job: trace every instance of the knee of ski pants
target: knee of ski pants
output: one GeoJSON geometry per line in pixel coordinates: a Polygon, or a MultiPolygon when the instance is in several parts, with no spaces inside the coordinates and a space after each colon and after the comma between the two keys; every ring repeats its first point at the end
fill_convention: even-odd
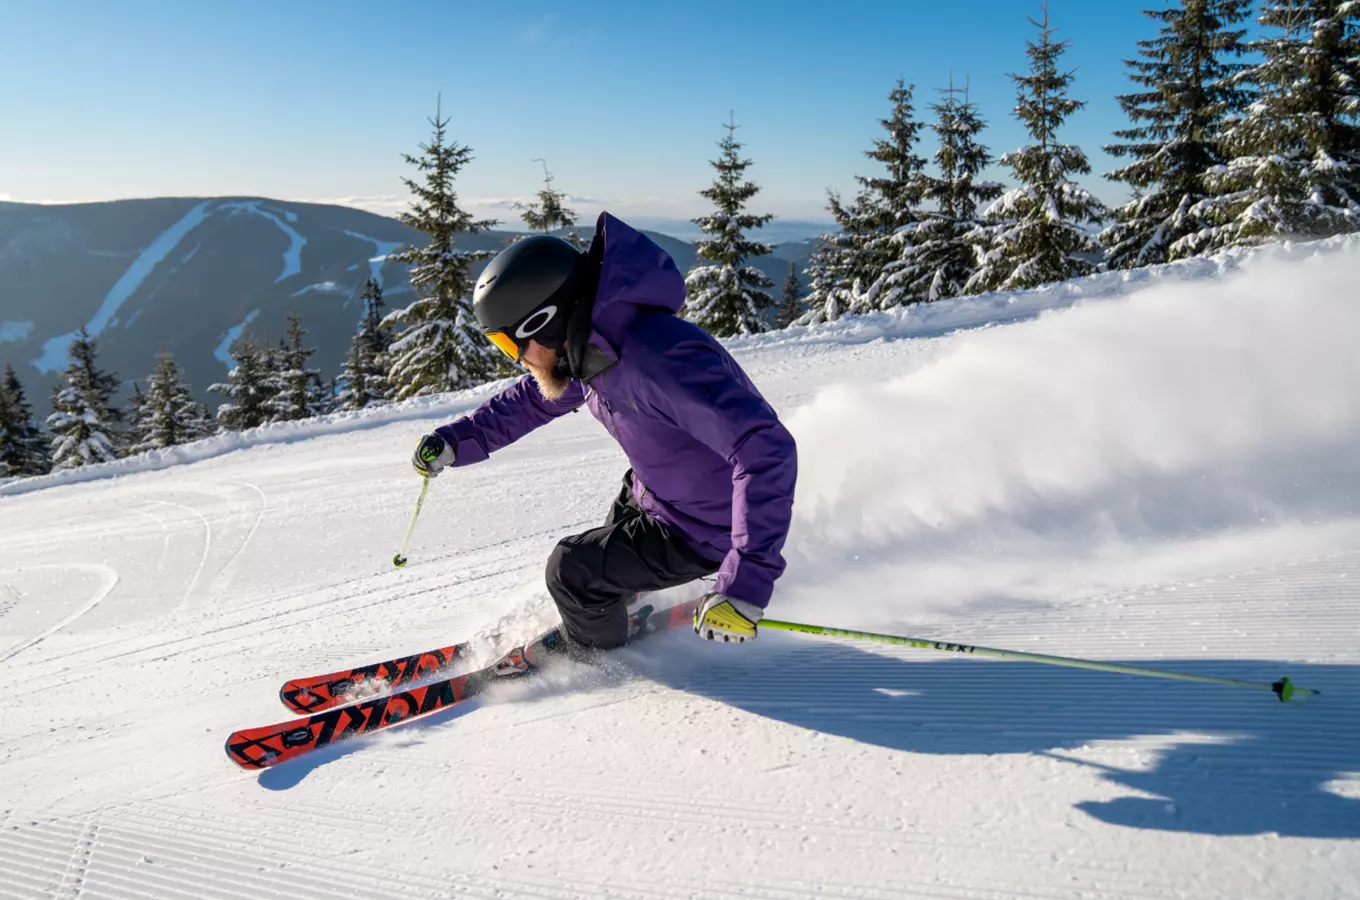
{"type": "Polygon", "coordinates": [[[579,605],[589,604],[590,600],[590,589],[594,580],[598,577],[603,561],[601,549],[595,541],[582,541],[580,536],[572,536],[563,539],[555,546],[548,559],[545,574],[549,587],[560,589],[552,592],[556,600],[559,591],[564,591],[579,605]]]}
{"type": "Polygon", "coordinates": [[[623,645],[626,641],[628,628],[624,595],[610,589],[600,578],[604,555],[601,545],[581,534],[560,541],[550,555],[547,567],[547,585],[559,612],[568,637],[584,646],[604,650],[623,645]]]}

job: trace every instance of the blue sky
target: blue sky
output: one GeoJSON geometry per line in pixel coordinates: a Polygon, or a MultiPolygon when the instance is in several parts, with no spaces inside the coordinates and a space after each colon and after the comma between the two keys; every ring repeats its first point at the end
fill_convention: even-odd
{"type": "MultiPolygon", "coordinates": [[[[1010,114],[1016,91],[1007,73],[1025,71],[1024,41],[1036,33],[1025,17],[1040,14],[1040,0],[896,0],[892,2],[495,2],[243,2],[0,2],[5,38],[0,73],[0,199],[66,202],[169,195],[259,195],[285,199],[341,202],[390,213],[404,202],[402,155],[426,139],[438,94],[453,138],[472,147],[475,159],[458,180],[460,196],[477,211],[517,225],[509,200],[530,196],[541,184],[540,156],[584,215],[606,208],[633,220],[683,219],[704,213],[715,148],[731,110],[761,191],[751,209],[789,219],[825,220],[826,189],[854,192],[853,175],[880,171],[865,155],[889,110],[887,96],[899,75],[916,84],[919,111],[937,98],[936,89],[967,80],[989,126],[983,138],[996,156],[1025,142],[1023,131],[1010,114]]],[[[1070,120],[1062,139],[1086,149],[1098,174],[1085,183],[1110,202],[1123,199],[1123,188],[1097,177],[1116,165],[1100,148],[1125,121],[1114,96],[1130,88],[1123,62],[1156,27],[1141,11],[1165,0],[1049,0],[1050,15],[1071,46],[1063,61],[1078,72],[1073,96],[1090,104],[1070,120]]]]}

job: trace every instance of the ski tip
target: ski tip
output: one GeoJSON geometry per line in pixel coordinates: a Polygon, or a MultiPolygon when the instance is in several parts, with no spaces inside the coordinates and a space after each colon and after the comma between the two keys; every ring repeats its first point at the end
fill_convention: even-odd
{"type": "Polygon", "coordinates": [[[293,681],[289,681],[280,687],[279,694],[280,702],[289,710],[299,714],[307,714],[306,709],[299,709],[295,699],[297,692],[297,687],[293,681]]]}
{"type": "Polygon", "coordinates": [[[240,741],[239,732],[234,732],[227,737],[224,746],[224,750],[229,760],[241,769],[248,771],[257,771],[267,767],[270,763],[267,758],[261,762],[252,761],[235,751],[233,744],[240,741]]]}

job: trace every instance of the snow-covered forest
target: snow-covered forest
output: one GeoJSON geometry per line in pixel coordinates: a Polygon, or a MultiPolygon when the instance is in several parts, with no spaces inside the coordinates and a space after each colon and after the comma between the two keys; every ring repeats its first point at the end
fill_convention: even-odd
{"type": "MultiPolygon", "coordinates": [[[[760,211],[759,189],[733,120],[718,145],[713,184],[695,187],[714,209],[694,222],[702,232],[684,313],[719,337],[811,324],[945,298],[1034,287],[1105,270],[1126,270],[1269,241],[1325,237],[1360,230],[1360,5],[1353,0],[1182,0],[1147,12],[1148,34],[1129,48],[1129,92],[1117,97],[1129,121],[1105,149],[1128,164],[1103,176],[1132,198],[1109,207],[1073,178],[1092,174],[1083,149],[1063,141],[1063,124],[1084,107],[1079,74],[1063,65],[1064,52],[1079,34],[1060,40],[1045,8],[1026,44],[1027,70],[1012,73],[1017,99],[1009,112],[982,110],[953,79],[927,104],[928,89],[900,80],[887,93],[882,135],[872,143],[855,197],[827,196],[827,210],[839,227],[821,236],[808,264],[776,300],[770,278],[749,264],[772,249],[758,233],[774,217],[760,211]],[[990,148],[983,142],[987,116],[1009,114],[1023,124],[1031,142],[1016,148],[990,148]],[[1007,184],[982,178],[993,161],[1012,173],[1007,184]]],[[[409,265],[418,300],[383,315],[382,287],[370,282],[345,367],[329,376],[308,367],[302,323],[293,321],[284,340],[246,333],[231,344],[232,369],[224,382],[206,387],[221,402],[212,421],[168,359],[147,376],[100,371],[95,340],[80,331],[68,351],[72,362],[42,431],[13,372],[0,386],[0,478],[36,475],[195,439],[214,430],[237,430],[469,387],[510,372],[475,326],[469,304],[473,267],[490,254],[458,249],[458,235],[485,231],[497,222],[476,219],[459,205],[456,185],[476,181],[472,149],[449,132],[450,121],[436,110],[429,141],[407,156],[410,206],[399,218],[429,239],[387,257],[409,265]],[[123,384],[131,385],[129,409],[116,409],[111,399],[123,384]]],[[[542,185],[530,202],[518,204],[525,229],[564,234],[580,246],[589,239],[544,160],[542,185]]]]}

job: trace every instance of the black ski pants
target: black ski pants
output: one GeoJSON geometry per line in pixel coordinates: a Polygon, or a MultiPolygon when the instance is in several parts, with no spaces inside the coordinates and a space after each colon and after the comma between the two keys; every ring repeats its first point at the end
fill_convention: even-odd
{"type": "Polygon", "coordinates": [[[614,502],[604,525],[560,540],[548,560],[546,572],[547,587],[560,612],[568,637],[580,644],[602,650],[625,644],[628,628],[627,605],[638,593],[677,586],[716,572],[721,564],[701,558],[661,523],[641,509],[632,493],[632,469],[625,473],[623,489],[614,502]]]}

